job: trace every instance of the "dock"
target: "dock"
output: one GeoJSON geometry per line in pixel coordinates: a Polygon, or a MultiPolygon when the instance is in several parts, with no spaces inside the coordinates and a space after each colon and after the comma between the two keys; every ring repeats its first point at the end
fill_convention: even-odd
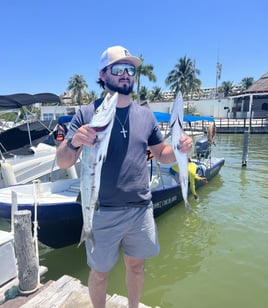
{"type": "MultiPolygon", "coordinates": [[[[75,307],[86,308],[93,308],[89,295],[88,286],[84,286],[78,279],[65,274],[56,281],[49,280],[44,284],[40,283],[40,278],[48,269],[43,266],[39,266],[37,246],[34,245],[31,228],[31,212],[27,210],[23,210],[14,212],[14,234],[0,230],[0,257],[3,264],[0,268],[0,306],[3,308],[15,308],[19,307],[28,308],[71,308],[75,307]]],[[[115,294],[106,296],[106,308],[121,308],[128,307],[128,298],[115,294]]],[[[154,308],[140,303],[138,308],[154,308]]]]}
{"type": "MultiPolygon", "coordinates": [[[[2,308],[39,308],[71,308],[75,307],[84,308],[93,308],[89,295],[87,286],[82,285],[81,281],[68,275],[64,275],[56,281],[49,281],[42,285],[40,287],[37,291],[28,295],[18,295],[13,298],[7,300],[0,304],[2,308]]],[[[111,296],[107,294],[106,301],[106,308],[124,308],[128,307],[128,298],[115,294],[111,296]]],[[[140,303],[138,308],[153,308],[151,307],[140,303]]],[[[4,294],[1,294],[1,288],[0,293],[2,300],[4,294]]],[[[5,292],[7,295],[8,291],[5,292]]]]}
{"type": "MultiPolygon", "coordinates": [[[[267,134],[268,132],[268,122],[266,118],[258,119],[240,118],[242,119],[220,118],[215,118],[216,130],[217,134],[222,134],[220,133],[229,134],[242,134],[250,127],[251,134],[267,134]]],[[[192,127],[193,131],[204,131],[203,123],[201,122],[196,122],[191,125],[193,126],[192,127]]]]}

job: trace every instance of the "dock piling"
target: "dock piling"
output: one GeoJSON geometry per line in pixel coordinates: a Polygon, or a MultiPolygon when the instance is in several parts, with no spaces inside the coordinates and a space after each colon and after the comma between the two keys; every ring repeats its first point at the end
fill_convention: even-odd
{"type": "Polygon", "coordinates": [[[17,259],[18,269],[19,289],[21,293],[25,294],[29,294],[35,292],[39,287],[39,263],[35,254],[34,243],[33,243],[31,227],[31,212],[28,210],[21,211],[16,211],[14,214],[14,239],[16,255],[17,259]]]}
{"type": "Polygon", "coordinates": [[[244,131],[243,147],[242,162],[242,167],[246,167],[247,165],[248,153],[249,139],[250,133],[250,129],[244,131]]]}

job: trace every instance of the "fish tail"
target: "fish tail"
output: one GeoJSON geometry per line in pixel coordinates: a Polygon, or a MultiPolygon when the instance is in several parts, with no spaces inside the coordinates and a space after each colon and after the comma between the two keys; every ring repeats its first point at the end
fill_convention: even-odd
{"type": "Polygon", "coordinates": [[[91,253],[93,253],[95,248],[95,241],[94,236],[92,230],[88,231],[85,231],[83,227],[81,234],[80,241],[78,245],[78,248],[83,242],[88,240],[90,244],[91,248],[91,253]]]}
{"type": "Polygon", "coordinates": [[[82,228],[81,236],[80,237],[80,241],[77,247],[81,247],[80,246],[85,240],[85,235],[84,228],[82,228]]]}
{"type": "Polygon", "coordinates": [[[187,214],[190,212],[191,208],[191,207],[188,201],[186,199],[185,204],[185,209],[187,214]]]}

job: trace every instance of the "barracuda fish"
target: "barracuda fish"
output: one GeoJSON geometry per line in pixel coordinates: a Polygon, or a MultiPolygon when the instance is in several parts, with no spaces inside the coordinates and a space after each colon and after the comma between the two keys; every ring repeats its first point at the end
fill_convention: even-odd
{"type": "Polygon", "coordinates": [[[92,228],[94,212],[98,203],[100,183],[101,171],[103,163],[106,157],[109,142],[112,128],[113,126],[118,98],[118,93],[115,93],[111,98],[111,94],[107,94],[104,100],[96,110],[89,124],[89,126],[96,129],[97,135],[96,143],[92,146],[83,146],[82,154],[80,183],[81,199],[83,219],[83,228],[79,245],[85,240],[89,240],[91,244],[91,252],[94,252],[95,243],[94,234],[93,236],[92,228]]]}
{"type": "Polygon", "coordinates": [[[181,92],[179,92],[176,97],[171,112],[170,124],[171,132],[171,141],[173,149],[179,169],[179,176],[182,193],[183,199],[184,199],[186,212],[189,212],[191,208],[187,198],[188,198],[188,158],[187,153],[182,153],[178,144],[179,140],[184,133],[183,128],[182,129],[184,111],[183,110],[183,100],[181,92]]]}

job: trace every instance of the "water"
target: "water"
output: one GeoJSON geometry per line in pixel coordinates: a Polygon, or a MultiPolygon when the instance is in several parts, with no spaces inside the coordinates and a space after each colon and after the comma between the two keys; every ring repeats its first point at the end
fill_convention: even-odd
{"type": "MultiPolygon", "coordinates": [[[[188,217],[185,212],[183,202],[156,219],[161,247],[159,256],[146,261],[146,274],[145,287],[142,300],[147,305],[168,308],[182,307],[187,308],[224,308],[228,307],[259,308],[268,308],[268,167],[268,135],[250,135],[249,150],[247,167],[241,168],[242,156],[243,135],[217,135],[217,145],[213,149],[213,156],[225,157],[226,161],[219,175],[204,187],[197,191],[201,200],[197,204],[190,196],[190,201],[193,209],[188,217]]],[[[48,273],[42,278],[42,282],[52,279],[57,279],[64,274],[69,274],[81,280],[83,284],[87,285],[88,271],[84,247],[71,246],[63,249],[54,250],[40,245],[40,263],[48,267],[48,273]]],[[[108,294],[116,293],[126,296],[124,269],[122,256],[110,275],[108,294]]]]}

